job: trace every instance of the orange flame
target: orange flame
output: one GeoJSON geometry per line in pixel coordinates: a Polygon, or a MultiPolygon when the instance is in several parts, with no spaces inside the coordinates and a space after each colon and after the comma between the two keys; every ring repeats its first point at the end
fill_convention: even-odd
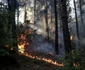
{"type": "Polygon", "coordinates": [[[64,66],[64,64],[62,63],[58,63],[57,61],[53,61],[53,60],[49,58],[49,59],[42,57],[37,56],[33,56],[27,53],[24,53],[26,54],[22,54],[28,57],[33,59],[42,60],[46,62],[50,63],[57,66],[64,66]]]}
{"type": "Polygon", "coordinates": [[[71,34],[70,38],[71,42],[73,40],[73,36],[71,34]]]}
{"type": "Polygon", "coordinates": [[[25,51],[25,47],[30,45],[29,44],[27,37],[27,34],[29,34],[30,30],[26,29],[28,30],[23,31],[25,32],[19,36],[18,37],[18,42],[19,40],[18,44],[18,48],[20,53],[24,53],[25,51]]]}
{"type": "MultiPolygon", "coordinates": [[[[53,59],[48,59],[43,57],[43,58],[38,56],[34,56],[29,54],[26,52],[25,51],[25,45],[29,46],[29,43],[26,38],[26,34],[31,34],[32,32],[31,28],[30,30],[26,30],[23,35],[22,33],[18,38],[18,40],[22,40],[18,43],[19,52],[24,55],[28,57],[33,59],[42,60],[49,63],[53,64],[57,66],[63,66],[63,63],[60,64],[56,61],[51,60],[53,59]]],[[[49,53],[53,56],[55,54],[51,53],[49,53]]]]}
{"type": "Polygon", "coordinates": [[[74,63],[73,61],[73,64],[76,68],[78,65],[78,63],[74,63]]]}

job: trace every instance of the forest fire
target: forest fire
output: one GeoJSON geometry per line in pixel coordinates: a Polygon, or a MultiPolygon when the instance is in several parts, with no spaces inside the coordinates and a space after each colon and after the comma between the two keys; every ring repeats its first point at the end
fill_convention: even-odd
{"type": "Polygon", "coordinates": [[[26,44],[21,44],[23,45],[18,45],[19,51],[20,53],[28,57],[33,59],[42,60],[46,62],[50,63],[57,66],[63,66],[63,63],[59,64],[57,61],[53,61],[53,60],[49,58],[49,59],[43,57],[35,56],[32,55],[25,52],[24,45],[26,44]]]}
{"type": "Polygon", "coordinates": [[[28,46],[29,46],[29,42],[25,41],[21,42],[18,43],[18,48],[20,53],[24,53],[25,51],[25,47],[28,46]]]}
{"type": "Polygon", "coordinates": [[[22,33],[18,38],[18,48],[20,53],[24,53],[25,52],[25,48],[29,46],[29,42],[27,38],[27,34],[32,32],[28,31],[30,30],[26,30],[23,35],[22,33]]]}
{"type": "Polygon", "coordinates": [[[73,64],[76,68],[78,65],[78,63],[74,63],[73,61],[73,64]]]}
{"type": "Polygon", "coordinates": [[[33,59],[42,60],[46,62],[50,63],[57,66],[64,66],[64,64],[62,63],[58,63],[58,62],[53,60],[49,58],[49,59],[43,57],[35,56],[31,55],[27,53],[24,53],[26,54],[22,54],[28,57],[33,59]]]}
{"type": "MultiPolygon", "coordinates": [[[[63,66],[63,63],[59,64],[58,62],[53,60],[50,58],[48,59],[44,57],[40,57],[35,55],[28,54],[25,50],[26,44],[28,48],[29,46],[29,41],[26,36],[28,34],[32,34],[32,30],[27,30],[23,33],[25,34],[21,34],[18,39],[19,39],[18,47],[19,51],[21,54],[33,59],[42,60],[46,62],[50,63],[57,66],[63,66]]],[[[53,55],[51,52],[50,55],[53,55]]]]}
{"type": "Polygon", "coordinates": [[[71,34],[70,38],[71,42],[73,40],[73,36],[71,34]]]}

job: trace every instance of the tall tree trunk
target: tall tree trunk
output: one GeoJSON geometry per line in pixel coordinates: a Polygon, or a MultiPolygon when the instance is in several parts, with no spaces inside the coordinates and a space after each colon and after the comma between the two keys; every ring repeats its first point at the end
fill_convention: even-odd
{"type": "Polygon", "coordinates": [[[80,14],[80,20],[81,24],[80,29],[80,40],[82,40],[85,36],[85,35],[84,32],[85,34],[84,28],[85,30],[85,26],[83,16],[82,6],[83,0],[79,0],[79,4],[80,14]]]}
{"type": "Polygon", "coordinates": [[[36,0],[34,0],[34,26],[36,23],[36,0]]]}
{"type": "Polygon", "coordinates": [[[13,47],[14,51],[18,52],[16,51],[18,51],[17,38],[17,34],[16,30],[17,32],[15,21],[15,13],[14,11],[12,17],[13,15],[13,17],[11,21],[12,21],[12,31],[13,43],[13,47]]]}
{"type": "MultiPolygon", "coordinates": [[[[51,8],[51,17],[50,21],[51,19],[50,25],[51,23],[51,29],[53,29],[53,10],[54,12],[53,7],[54,9],[53,4],[55,3],[51,0],[50,0],[51,8]]],[[[53,35],[52,30],[50,33],[50,36],[54,36],[53,35]]],[[[52,38],[53,37],[51,37],[51,38],[52,38]]]]}
{"type": "MultiPolygon", "coordinates": [[[[74,4],[75,14],[76,24],[77,36],[78,40],[80,39],[79,34],[79,28],[78,24],[77,13],[76,4],[75,0],[74,0],[74,4]]],[[[79,44],[78,42],[76,43],[79,44]]]]}
{"type": "Polygon", "coordinates": [[[57,2],[58,1],[54,0],[54,4],[55,16],[55,50],[57,55],[59,51],[58,48],[58,27],[57,14],[57,2]]]}
{"type": "Polygon", "coordinates": [[[80,12],[81,23],[84,24],[83,21],[82,9],[81,0],[79,0],[79,4],[80,12]]]}
{"type": "Polygon", "coordinates": [[[63,30],[64,40],[65,50],[68,54],[71,50],[71,46],[70,35],[68,25],[68,20],[67,11],[67,7],[66,2],[68,1],[64,0],[61,0],[61,2],[62,8],[61,6],[62,10],[61,15],[62,13],[61,17],[62,21],[61,19],[62,23],[63,30]]]}
{"type": "Polygon", "coordinates": [[[46,26],[47,38],[49,41],[49,31],[48,20],[48,0],[46,0],[46,1],[45,5],[46,3],[45,8],[45,18],[46,26]]]}
{"type": "Polygon", "coordinates": [[[10,28],[10,30],[12,25],[12,32],[13,44],[13,50],[16,52],[18,52],[17,39],[17,35],[16,30],[17,32],[16,28],[15,19],[15,11],[16,5],[15,7],[16,3],[16,0],[8,0],[8,5],[9,9],[8,10],[8,14],[11,16],[8,17],[8,21],[9,23],[7,24],[11,25],[10,28]]]}
{"type": "MultiPolygon", "coordinates": [[[[18,4],[17,13],[17,24],[19,24],[19,6],[18,4]]],[[[17,1],[20,2],[20,0],[17,1]]]]}
{"type": "Polygon", "coordinates": [[[51,26],[53,22],[53,19],[52,21],[53,18],[53,9],[52,11],[53,7],[52,2],[53,4],[52,0],[50,1],[51,3],[50,2],[51,6],[51,26]]]}
{"type": "Polygon", "coordinates": [[[24,24],[26,21],[27,16],[26,5],[26,0],[25,2],[25,9],[24,20],[24,24]]]}

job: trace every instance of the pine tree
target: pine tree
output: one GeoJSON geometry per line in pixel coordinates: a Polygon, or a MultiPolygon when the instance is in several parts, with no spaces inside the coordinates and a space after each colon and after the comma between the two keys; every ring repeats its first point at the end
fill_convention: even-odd
{"type": "Polygon", "coordinates": [[[61,0],[61,6],[62,4],[61,9],[61,18],[63,30],[64,39],[65,51],[69,53],[71,50],[71,46],[70,35],[68,25],[68,21],[67,8],[67,3],[66,5],[67,1],[68,0],[61,0]]]}
{"type": "Polygon", "coordinates": [[[59,50],[58,49],[58,27],[57,14],[57,3],[56,5],[57,1],[55,0],[54,0],[54,4],[55,14],[55,50],[58,55],[59,50]]]}
{"type": "Polygon", "coordinates": [[[12,33],[13,43],[12,43],[14,51],[18,52],[16,51],[18,51],[17,42],[17,35],[16,30],[17,32],[16,28],[15,19],[15,10],[17,6],[17,1],[15,0],[7,0],[8,2],[8,11],[9,17],[8,18],[9,30],[10,30],[12,26],[12,33]]]}

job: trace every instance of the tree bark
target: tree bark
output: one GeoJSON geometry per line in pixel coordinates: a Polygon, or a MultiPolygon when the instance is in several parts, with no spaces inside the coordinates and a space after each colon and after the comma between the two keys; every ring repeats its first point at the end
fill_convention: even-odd
{"type": "Polygon", "coordinates": [[[18,52],[17,39],[17,35],[16,30],[17,32],[16,28],[15,19],[15,13],[16,5],[15,7],[16,3],[16,0],[8,0],[8,13],[10,16],[8,18],[9,29],[11,29],[12,26],[12,36],[13,40],[12,44],[13,46],[13,50],[16,52],[18,52]]]}
{"type": "Polygon", "coordinates": [[[68,1],[64,0],[61,0],[61,6],[62,4],[61,10],[62,10],[61,14],[61,18],[63,30],[64,39],[65,51],[65,52],[69,53],[71,50],[71,46],[70,35],[68,26],[68,22],[67,9],[66,2],[68,1]]]}
{"type": "MultiPolygon", "coordinates": [[[[75,0],[74,1],[74,5],[75,13],[76,25],[77,35],[78,41],[80,39],[79,32],[79,28],[78,24],[77,13],[76,4],[75,0]]],[[[77,43],[79,47],[79,42],[77,42],[77,43]]]]}
{"type": "Polygon", "coordinates": [[[48,20],[48,1],[46,0],[46,1],[45,5],[46,3],[45,8],[45,18],[46,26],[47,38],[49,41],[49,31],[48,20]]]}
{"type": "Polygon", "coordinates": [[[36,0],[34,0],[34,26],[36,23],[36,0]]]}
{"type": "Polygon", "coordinates": [[[80,12],[81,23],[84,25],[83,20],[82,9],[82,7],[81,0],[79,0],[79,4],[80,12]]]}
{"type": "Polygon", "coordinates": [[[25,8],[24,13],[25,11],[24,18],[24,23],[26,23],[27,14],[26,7],[26,1],[25,3],[25,8]]]}
{"type": "Polygon", "coordinates": [[[57,14],[57,2],[58,1],[54,0],[54,4],[55,16],[55,50],[57,55],[59,53],[58,44],[58,27],[57,14]]]}

